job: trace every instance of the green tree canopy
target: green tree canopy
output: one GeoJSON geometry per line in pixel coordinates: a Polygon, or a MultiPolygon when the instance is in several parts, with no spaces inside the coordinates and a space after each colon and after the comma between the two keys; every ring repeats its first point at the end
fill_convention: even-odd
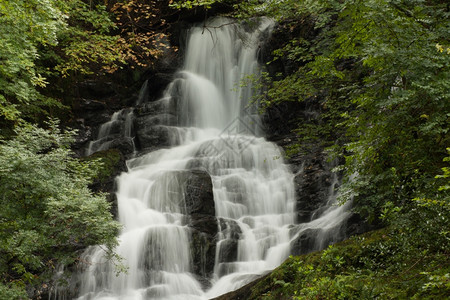
{"type": "Polygon", "coordinates": [[[399,206],[414,205],[411,200],[421,194],[432,193],[436,190],[434,176],[439,173],[450,141],[450,43],[448,39],[450,9],[447,1],[403,0],[348,0],[288,1],[247,2],[241,5],[241,15],[267,14],[277,19],[287,30],[301,23],[317,32],[313,37],[295,36],[274,53],[275,59],[288,59],[296,63],[297,69],[280,77],[273,77],[272,87],[266,94],[267,105],[285,101],[302,101],[316,96],[322,108],[321,122],[310,131],[305,130],[306,124],[301,124],[298,133],[301,139],[315,134],[319,139],[339,138],[338,152],[345,153],[345,167],[347,176],[354,178],[347,186],[347,199],[354,198],[358,210],[374,221],[379,217],[385,203],[389,202],[399,206]],[[346,134],[345,138],[337,137],[336,132],[346,134]]]}
{"type": "Polygon", "coordinates": [[[102,194],[93,194],[88,187],[101,164],[97,161],[80,161],[74,158],[69,146],[75,133],[71,131],[62,132],[55,122],[50,122],[48,130],[29,125],[17,129],[17,134],[13,139],[0,141],[0,204],[2,208],[0,212],[0,283],[0,299],[7,294],[2,294],[5,285],[11,288],[16,287],[23,288],[25,284],[37,284],[46,279],[55,271],[56,264],[66,265],[74,262],[79,251],[90,245],[103,244],[107,252],[111,254],[116,242],[119,225],[113,218],[110,212],[110,205],[102,194]]]}
{"type": "Polygon", "coordinates": [[[114,26],[106,7],[101,5],[95,5],[95,1],[69,0],[1,0],[0,5],[0,67],[0,120],[16,123],[21,120],[41,121],[43,116],[47,115],[50,108],[63,107],[61,100],[47,97],[44,89],[49,83],[49,77],[53,77],[92,73],[93,69],[98,70],[98,66],[108,66],[107,70],[114,70],[121,61],[120,48],[117,44],[118,37],[108,33],[114,26]]]}

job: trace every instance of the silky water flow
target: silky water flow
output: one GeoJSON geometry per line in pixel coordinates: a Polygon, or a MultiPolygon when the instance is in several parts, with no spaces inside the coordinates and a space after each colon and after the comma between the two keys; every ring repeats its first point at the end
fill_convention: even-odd
{"type": "MultiPolygon", "coordinates": [[[[261,130],[253,101],[254,91],[251,82],[243,87],[240,83],[250,75],[257,76],[261,73],[256,54],[262,37],[270,31],[273,24],[270,20],[261,20],[258,28],[247,31],[230,19],[215,18],[203,26],[194,27],[189,30],[184,66],[166,90],[159,103],[167,107],[177,106],[177,126],[164,126],[172,136],[172,147],[151,152],[127,161],[128,172],[121,174],[117,180],[118,215],[123,227],[117,252],[129,270],[116,276],[115,267],[106,261],[101,247],[91,247],[83,255],[82,260],[90,263],[78,277],[79,299],[208,299],[236,289],[263,273],[280,265],[290,254],[290,241],[303,230],[312,227],[333,228],[347,216],[345,209],[331,206],[312,222],[296,225],[295,206],[294,176],[283,160],[279,147],[259,136],[261,130]],[[216,216],[219,220],[214,268],[207,287],[193,273],[190,229],[186,221],[185,189],[179,183],[179,172],[194,167],[208,172],[212,181],[216,216]],[[231,235],[238,235],[236,259],[232,261],[222,259],[220,255],[231,235]]],[[[117,113],[101,128],[98,140],[89,145],[88,154],[107,147],[108,136],[121,115],[126,124],[123,136],[130,136],[130,120],[133,111],[124,110],[117,113]]]]}

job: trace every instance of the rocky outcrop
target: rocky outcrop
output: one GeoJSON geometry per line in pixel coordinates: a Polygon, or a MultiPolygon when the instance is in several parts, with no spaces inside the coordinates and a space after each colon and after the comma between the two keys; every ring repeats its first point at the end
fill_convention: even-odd
{"type": "Polygon", "coordinates": [[[241,237],[242,232],[238,224],[233,220],[220,218],[219,220],[220,232],[223,238],[220,245],[219,244],[220,249],[219,253],[218,262],[232,262],[237,260],[238,252],[237,253],[238,247],[238,242],[241,237]]]}
{"type": "Polygon", "coordinates": [[[167,147],[178,143],[178,135],[176,129],[172,126],[177,124],[177,119],[172,108],[168,107],[168,103],[160,100],[161,101],[148,102],[138,106],[135,110],[135,118],[134,123],[136,147],[140,150],[150,150],[152,151],[162,147],[167,147]]]}
{"type": "Polygon", "coordinates": [[[184,194],[185,213],[187,217],[187,223],[191,230],[191,251],[193,266],[193,273],[197,276],[206,288],[209,284],[209,279],[213,272],[218,230],[218,223],[215,214],[215,205],[213,195],[211,176],[206,171],[198,170],[189,170],[187,171],[178,171],[178,181],[184,194]]]}

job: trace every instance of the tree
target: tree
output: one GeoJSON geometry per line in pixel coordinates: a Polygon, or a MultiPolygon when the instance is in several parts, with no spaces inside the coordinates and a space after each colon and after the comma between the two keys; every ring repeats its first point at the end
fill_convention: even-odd
{"type": "Polygon", "coordinates": [[[101,164],[97,161],[80,161],[74,158],[69,146],[73,138],[74,131],[61,132],[56,121],[49,121],[49,129],[43,129],[30,125],[17,128],[15,137],[9,140],[2,140],[0,146],[0,204],[2,208],[0,215],[0,288],[0,298],[7,298],[7,292],[16,291],[20,294],[26,284],[32,284],[36,286],[51,275],[57,264],[68,265],[75,261],[79,251],[90,245],[103,244],[107,253],[113,255],[119,225],[113,218],[110,212],[110,205],[102,194],[92,194],[88,187],[101,164]]]}
{"type": "Polygon", "coordinates": [[[16,1],[1,1],[0,6],[0,25],[2,29],[0,35],[0,117],[10,121],[18,119],[22,108],[26,106],[30,109],[38,106],[37,102],[43,100],[43,96],[36,90],[46,85],[45,78],[36,70],[35,61],[39,55],[38,50],[38,45],[55,45],[57,41],[57,33],[65,26],[63,13],[54,6],[54,1],[48,0],[34,0],[28,1],[18,0],[16,1]]]}
{"type": "Polygon", "coordinates": [[[120,53],[121,46],[117,43],[118,37],[109,32],[114,26],[104,5],[93,5],[93,1],[71,0],[66,1],[58,0],[5,0],[0,3],[0,25],[2,29],[0,35],[0,121],[5,125],[18,123],[24,120],[36,122],[43,120],[51,108],[64,108],[63,100],[48,97],[45,89],[48,85],[51,77],[69,76],[90,74],[98,70],[114,71],[122,61],[120,53]]]}
{"type": "Polygon", "coordinates": [[[275,58],[288,58],[299,66],[293,73],[274,78],[271,89],[267,92],[267,105],[285,101],[303,101],[316,96],[322,108],[321,121],[312,132],[304,130],[305,124],[297,132],[301,135],[320,135],[319,138],[329,138],[336,131],[346,134],[345,140],[341,138],[337,152],[345,156],[345,166],[347,177],[355,178],[348,182],[344,200],[354,198],[356,209],[373,221],[377,221],[386,202],[398,206],[415,205],[411,200],[415,197],[436,190],[429,185],[442,166],[442,160],[449,142],[450,108],[450,61],[448,35],[450,28],[448,3],[441,1],[415,0],[411,1],[395,0],[340,1],[332,0],[304,1],[270,1],[262,3],[255,2],[240,6],[246,10],[241,15],[250,15],[254,12],[271,15],[287,28],[297,26],[296,21],[311,27],[315,33],[313,37],[298,36],[286,42],[284,46],[274,52],[275,58]]]}

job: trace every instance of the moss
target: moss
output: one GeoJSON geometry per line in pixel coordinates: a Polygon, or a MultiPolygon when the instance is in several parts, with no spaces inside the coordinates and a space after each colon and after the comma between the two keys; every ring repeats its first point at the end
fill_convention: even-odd
{"type": "Polygon", "coordinates": [[[94,182],[102,184],[108,181],[112,177],[117,175],[118,171],[122,168],[121,163],[123,159],[120,151],[116,149],[110,149],[108,150],[100,151],[93,154],[88,157],[85,157],[84,160],[95,160],[100,159],[103,165],[99,170],[97,175],[94,182]]]}
{"type": "Polygon", "coordinates": [[[437,252],[433,253],[427,252],[408,243],[402,244],[403,239],[398,231],[388,228],[367,233],[334,245],[322,251],[289,258],[268,276],[264,278],[253,287],[250,299],[371,299],[375,298],[386,299],[447,299],[450,295],[450,266],[447,253],[437,252]]]}

